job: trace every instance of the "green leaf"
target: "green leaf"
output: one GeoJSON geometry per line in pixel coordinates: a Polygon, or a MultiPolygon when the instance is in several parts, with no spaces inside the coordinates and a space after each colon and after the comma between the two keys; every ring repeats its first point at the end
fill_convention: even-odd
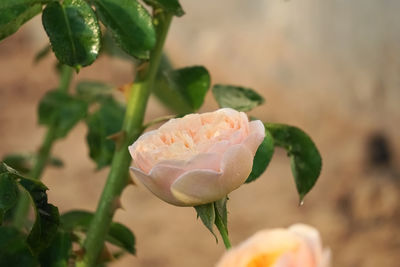
{"type": "Polygon", "coordinates": [[[207,228],[214,236],[216,240],[218,240],[216,235],[215,234],[213,228],[214,222],[215,224],[216,215],[214,206],[214,202],[212,203],[210,203],[197,206],[194,207],[197,213],[197,217],[201,217],[200,218],[203,223],[207,228]]]}
{"type": "Polygon", "coordinates": [[[108,236],[106,238],[107,241],[119,247],[124,249],[130,253],[134,255],[136,254],[135,241],[136,243],[135,238],[131,231],[128,228],[121,224],[117,223],[112,223],[112,225],[109,230],[108,236]]]}
{"type": "Polygon", "coordinates": [[[57,232],[59,221],[59,217],[58,210],[55,206],[48,204],[47,199],[46,191],[48,188],[42,183],[40,181],[26,178],[18,174],[15,170],[3,163],[0,163],[0,175],[5,175],[16,180],[29,194],[33,201],[35,213],[35,222],[27,238],[27,242],[32,252],[37,255],[48,246],[57,232]]]}
{"type": "Polygon", "coordinates": [[[46,192],[47,188],[44,184],[37,180],[30,179],[21,177],[19,181],[20,185],[29,193],[32,199],[34,204],[35,216],[35,222],[27,239],[29,245],[34,253],[38,254],[42,251],[48,247],[55,235],[56,235],[59,223],[59,215],[58,208],[52,205],[47,202],[47,196],[46,192]]]}
{"type": "Polygon", "coordinates": [[[157,82],[153,89],[153,91],[158,98],[166,105],[179,114],[185,114],[195,112],[200,108],[204,101],[205,96],[210,86],[210,76],[207,70],[201,66],[194,66],[170,71],[165,71],[157,82]]]}
{"type": "Polygon", "coordinates": [[[99,109],[87,117],[86,122],[88,129],[87,137],[86,137],[89,148],[89,152],[90,158],[96,162],[98,170],[108,165],[111,163],[116,146],[115,141],[107,138],[109,136],[116,133],[121,130],[125,112],[125,108],[119,103],[111,98],[101,101],[99,109]]]}
{"type": "Polygon", "coordinates": [[[59,91],[50,91],[43,97],[39,105],[38,113],[39,119],[39,124],[56,127],[54,128],[56,129],[55,134],[56,138],[61,138],[65,137],[70,130],[83,118],[86,116],[87,108],[87,103],[84,101],[59,91]]]}
{"type": "Polygon", "coordinates": [[[292,172],[294,176],[297,189],[300,196],[300,201],[302,201],[304,197],[312,188],[315,184],[320,174],[322,165],[322,160],[319,151],[310,137],[299,128],[282,124],[265,123],[265,128],[272,134],[276,146],[282,147],[286,149],[290,158],[292,172]]]}
{"type": "Polygon", "coordinates": [[[216,84],[212,89],[214,97],[221,108],[231,108],[235,109],[239,111],[249,111],[254,108],[264,103],[265,102],[264,98],[252,89],[242,87],[226,85],[222,85],[216,84]]]}
{"type": "Polygon", "coordinates": [[[38,52],[35,56],[34,61],[35,64],[39,63],[42,60],[51,52],[51,46],[49,45],[47,45],[40,50],[38,52]]]}
{"type": "Polygon", "coordinates": [[[27,154],[9,154],[4,157],[2,161],[20,173],[24,174],[28,174],[30,171],[32,167],[32,156],[27,154]]]}
{"type": "Polygon", "coordinates": [[[225,227],[227,232],[227,214],[228,216],[227,208],[227,204],[228,198],[226,197],[222,199],[214,202],[216,203],[214,204],[215,208],[216,216],[219,216],[225,227]]]}
{"type": "Polygon", "coordinates": [[[66,267],[70,266],[68,263],[70,255],[72,251],[72,243],[71,234],[63,231],[59,231],[56,235],[51,243],[48,248],[41,253],[40,257],[40,261],[41,267],[66,267]]]}
{"type": "Polygon", "coordinates": [[[102,99],[107,98],[111,95],[112,91],[112,87],[109,85],[101,82],[95,81],[82,81],[77,84],[76,88],[77,96],[81,98],[90,103],[96,101],[98,101],[102,99]]]}
{"type": "Polygon", "coordinates": [[[134,58],[120,48],[112,36],[112,33],[108,30],[106,30],[103,35],[102,38],[102,48],[100,52],[108,55],[112,57],[115,57],[119,59],[126,60],[131,62],[135,62],[135,58],[134,58]]]}
{"type": "Polygon", "coordinates": [[[39,0],[0,0],[0,40],[1,40],[14,33],[26,22],[41,12],[42,6],[39,0]]]}
{"type": "Polygon", "coordinates": [[[252,170],[250,174],[245,183],[249,183],[256,180],[258,178],[262,175],[268,166],[272,158],[274,151],[274,142],[273,138],[271,134],[267,129],[266,131],[266,135],[263,141],[257,150],[253,161],[253,165],[252,170]]]}
{"type": "Polygon", "coordinates": [[[112,34],[114,38],[121,48],[130,55],[142,59],[149,59],[149,51],[155,46],[156,40],[156,36],[151,17],[145,8],[136,0],[94,0],[97,14],[102,22],[112,34]]]}
{"type": "MultiPolygon", "coordinates": [[[[2,161],[20,173],[24,175],[28,175],[31,170],[37,159],[37,155],[33,154],[9,154],[4,157],[2,161]]],[[[58,168],[64,166],[62,160],[56,157],[53,156],[48,159],[47,165],[53,166],[58,168]]]]}
{"type": "MultiPolygon", "coordinates": [[[[16,183],[14,178],[12,177],[7,173],[4,173],[0,174],[0,210],[1,210],[3,214],[8,210],[10,209],[16,204],[18,195],[18,187],[16,183]]],[[[0,220],[0,224],[1,226],[1,222],[0,220]]]]}
{"type": "Polygon", "coordinates": [[[8,267],[34,267],[38,266],[37,260],[35,258],[32,254],[26,242],[26,237],[20,232],[17,229],[9,227],[0,227],[0,266],[8,267]]]}
{"type": "Polygon", "coordinates": [[[61,63],[74,67],[78,69],[82,66],[86,66],[92,64],[99,54],[101,39],[101,33],[97,18],[88,3],[83,0],[65,0],[61,3],[57,1],[50,2],[43,11],[42,19],[44,27],[49,38],[54,52],[57,58],[61,63]]]}
{"type": "Polygon", "coordinates": [[[179,17],[184,15],[185,13],[180,4],[178,0],[144,0],[145,3],[156,8],[160,8],[169,13],[171,13],[179,17]]]}
{"type": "MultiPolygon", "coordinates": [[[[132,254],[136,254],[135,243],[135,238],[132,232],[126,227],[119,223],[113,222],[110,227],[106,239],[109,242],[123,249],[132,254]]],[[[78,210],[65,213],[61,216],[61,227],[66,231],[72,232],[73,231],[80,231],[86,233],[94,216],[91,212],[78,210]]]]}

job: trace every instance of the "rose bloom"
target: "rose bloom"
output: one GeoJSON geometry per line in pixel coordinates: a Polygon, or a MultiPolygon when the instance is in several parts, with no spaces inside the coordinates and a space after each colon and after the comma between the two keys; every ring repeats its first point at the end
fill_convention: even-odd
{"type": "Polygon", "coordinates": [[[257,233],[236,247],[228,250],[217,265],[217,267],[330,267],[330,249],[323,249],[318,231],[313,227],[302,224],[296,224],[286,229],[280,229],[264,230],[257,233]]]}
{"type": "Polygon", "coordinates": [[[265,128],[261,121],[249,121],[245,113],[228,108],[224,108],[214,112],[187,115],[182,118],[171,119],[157,130],[148,132],[139,137],[129,149],[134,165],[131,169],[136,177],[153,193],[166,202],[179,206],[194,206],[211,202],[221,199],[244,183],[251,172],[255,153],[265,137],[265,128]]]}

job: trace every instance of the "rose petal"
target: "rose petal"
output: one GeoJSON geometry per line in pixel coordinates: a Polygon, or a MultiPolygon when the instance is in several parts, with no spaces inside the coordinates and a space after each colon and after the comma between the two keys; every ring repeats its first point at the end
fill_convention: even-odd
{"type": "Polygon", "coordinates": [[[203,170],[206,166],[201,169],[186,172],[181,176],[172,184],[171,189],[172,194],[188,206],[200,205],[218,200],[224,197],[229,193],[243,184],[252,170],[253,156],[247,147],[241,144],[237,144],[227,149],[222,160],[221,167],[221,172],[217,172],[209,170],[203,170]]]}
{"type": "Polygon", "coordinates": [[[305,241],[315,257],[315,262],[318,263],[322,261],[322,244],[321,239],[319,233],[315,228],[302,224],[296,224],[289,227],[289,231],[293,232],[299,236],[305,241]]]}
{"type": "Polygon", "coordinates": [[[264,124],[259,120],[255,120],[257,121],[251,121],[249,124],[249,134],[243,142],[243,144],[247,146],[247,148],[251,151],[254,156],[258,148],[263,141],[265,137],[265,129],[264,124]]]}
{"type": "Polygon", "coordinates": [[[130,168],[134,174],[136,178],[140,180],[150,191],[158,197],[167,202],[174,205],[181,206],[184,204],[173,196],[170,190],[170,186],[176,178],[185,171],[181,169],[176,167],[171,166],[157,165],[151,170],[149,174],[144,173],[144,172],[137,168],[132,167],[130,168]]]}

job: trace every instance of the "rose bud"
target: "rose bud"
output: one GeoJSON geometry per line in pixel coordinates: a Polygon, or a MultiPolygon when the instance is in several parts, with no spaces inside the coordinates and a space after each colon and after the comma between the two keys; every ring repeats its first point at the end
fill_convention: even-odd
{"type": "Polygon", "coordinates": [[[187,115],[182,118],[172,119],[165,123],[157,130],[148,132],[139,137],[129,149],[134,165],[131,169],[137,179],[141,181],[150,191],[163,200],[171,204],[179,206],[194,206],[212,202],[221,199],[244,183],[251,172],[255,153],[265,137],[265,129],[263,123],[259,120],[249,122],[248,118],[245,113],[228,108],[224,108],[214,112],[187,115]]]}
{"type": "Polygon", "coordinates": [[[280,229],[264,230],[257,233],[239,245],[227,251],[217,265],[217,267],[330,267],[330,249],[323,249],[318,231],[313,227],[302,224],[296,224],[286,229],[280,229]]]}

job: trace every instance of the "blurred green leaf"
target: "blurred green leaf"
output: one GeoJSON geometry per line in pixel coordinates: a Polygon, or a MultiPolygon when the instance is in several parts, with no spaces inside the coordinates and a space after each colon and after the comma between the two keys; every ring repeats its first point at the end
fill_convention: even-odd
{"type": "Polygon", "coordinates": [[[109,98],[113,88],[109,85],[101,82],[95,81],[82,81],[77,84],[76,88],[77,96],[81,98],[90,103],[95,102],[93,101],[98,101],[105,98],[109,98]]]}
{"type": "Polygon", "coordinates": [[[34,61],[35,64],[39,63],[42,60],[51,52],[51,46],[49,45],[47,45],[40,50],[38,52],[35,56],[34,61]]]}
{"type": "Polygon", "coordinates": [[[35,258],[32,254],[26,242],[26,237],[20,232],[15,228],[0,226],[0,266],[9,267],[34,267],[38,266],[37,260],[35,258]]]}
{"type": "Polygon", "coordinates": [[[14,33],[26,22],[41,12],[42,8],[41,1],[37,0],[0,0],[0,40],[1,40],[14,33]]]}
{"type": "MultiPolygon", "coordinates": [[[[33,154],[7,154],[9,155],[5,155],[2,161],[20,173],[24,175],[28,175],[31,170],[37,159],[37,155],[33,154]]],[[[47,163],[48,165],[56,167],[61,167],[65,166],[61,159],[53,156],[51,157],[50,157],[47,163]]]]}
{"type": "Polygon", "coordinates": [[[89,4],[82,0],[65,0],[61,3],[56,1],[48,3],[44,10],[42,18],[43,24],[53,49],[57,58],[61,63],[74,67],[79,70],[80,67],[89,65],[93,63],[99,54],[101,39],[101,33],[97,18],[89,4]]]}
{"type": "Polygon", "coordinates": [[[185,13],[180,4],[178,0],[144,0],[145,3],[156,8],[160,8],[169,13],[171,13],[179,17],[184,15],[185,13]]]}
{"type": "Polygon", "coordinates": [[[271,134],[267,129],[266,131],[266,135],[263,141],[257,150],[253,161],[253,165],[252,170],[249,176],[246,181],[246,183],[250,183],[250,182],[254,181],[262,175],[268,166],[272,158],[274,151],[274,140],[271,134]]]}
{"type": "Polygon", "coordinates": [[[213,228],[214,222],[215,224],[216,215],[214,206],[214,202],[212,203],[210,203],[197,206],[194,207],[197,213],[197,217],[199,218],[199,216],[201,220],[206,227],[214,236],[217,241],[217,238],[214,232],[213,228]]]}
{"type": "Polygon", "coordinates": [[[70,130],[83,118],[86,116],[87,108],[88,104],[84,101],[60,91],[50,91],[43,97],[39,105],[38,113],[39,119],[39,124],[56,127],[54,128],[56,129],[55,134],[56,138],[61,138],[65,137],[70,130]]]}
{"type": "Polygon", "coordinates": [[[197,111],[202,106],[206,94],[210,86],[210,76],[207,70],[201,66],[194,66],[175,70],[165,71],[159,78],[153,89],[154,94],[166,105],[179,114],[185,114],[197,111]]]}
{"type": "Polygon", "coordinates": [[[154,47],[156,40],[155,30],[152,22],[152,18],[144,7],[137,0],[94,0],[97,14],[102,22],[112,34],[114,38],[121,48],[130,55],[142,59],[149,59],[149,51],[154,47]]]}
{"type": "MultiPolygon", "coordinates": [[[[18,196],[18,187],[14,179],[7,174],[9,173],[1,173],[0,176],[0,210],[2,211],[2,215],[3,215],[16,204],[18,196]]],[[[1,224],[2,219],[0,220],[0,226],[1,224]]]]}
{"type": "Polygon", "coordinates": [[[302,201],[304,197],[314,186],[320,174],[322,165],[322,160],[319,151],[310,137],[299,128],[282,124],[265,123],[265,127],[273,136],[275,145],[286,149],[290,158],[292,172],[294,176],[297,189],[300,197],[300,201],[302,201]]]}
{"type": "Polygon", "coordinates": [[[32,156],[27,154],[10,154],[3,157],[2,161],[17,171],[22,174],[28,174],[30,171],[32,167],[32,156]]]}
{"type": "MultiPolygon", "coordinates": [[[[126,227],[119,223],[113,222],[110,227],[106,239],[109,242],[123,249],[132,254],[136,254],[135,243],[135,238],[132,232],[126,227]]],[[[86,233],[94,216],[93,213],[86,211],[76,210],[65,213],[61,216],[61,227],[66,231],[72,232],[73,231],[80,231],[86,233]]]]}
{"type": "Polygon", "coordinates": [[[48,248],[43,251],[40,256],[40,261],[41,267],[69,267],[68,261],[72,252],[72,243],[71,234],[63,231],[58,231],[56,235],[51,243],[48,248]]]}
{"type": "Polygon", "coordinates": [[[107,98],[102,100],[99,104],[100,106],[98,110],[87,117],[86,122],[88,129],[87,137],[86,137],[89,148],[89,152],[90,158],[96,162],[98,169],[110,165],[116,146],[115,141],[107,138],[111,135],[116,133],[122,129],[122,125],[125,112],[125,108],[115,100],[111,98],[107,98]]]}
{"type": "Polygon", "coordinates": [[[231,108],[235,109],[239,111],[248,111],[264,103],[264,98],[252,89],[241,87],[228,85],[224,85],[216,84],[212,89],[214,97],[221,108],[231,108]]]}

